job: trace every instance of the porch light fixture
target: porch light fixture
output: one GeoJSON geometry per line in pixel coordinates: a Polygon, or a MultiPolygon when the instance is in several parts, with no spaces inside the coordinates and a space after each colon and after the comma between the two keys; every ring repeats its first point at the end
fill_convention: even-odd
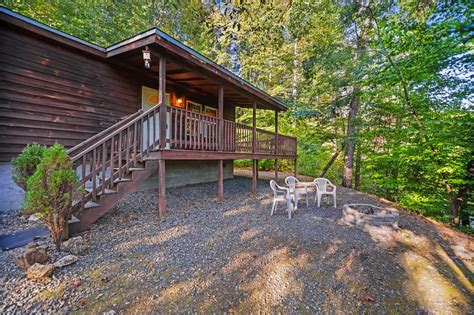
{"type": "Polygon", "coordinates": [[[177,99],[177,104],[180,105],[182,104],[182,99],[180,98],[177,99]]]}
{"type": "Polygon", "coordinates": [[[142,50],[144,63],[145,67],[146,68],[150,68],[151,62],[151,52],[146,45],[145,50],[142,50]]]}

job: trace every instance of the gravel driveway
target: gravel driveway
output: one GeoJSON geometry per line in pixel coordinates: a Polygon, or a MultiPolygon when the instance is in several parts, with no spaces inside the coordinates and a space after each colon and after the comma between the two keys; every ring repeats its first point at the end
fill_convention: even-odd
{"type": "MultiPolygon", "coordinates": [[[[473,311],[473,239],[440,225],[436,225],[401,211],[400,231],[389,237],[383,233],[368,233],[339,223],[341,208],[304,206],[289,220],[282,206],[274,216],[270,217],[271,197],[267,180],[259,179],[256,199],[251,196],[251,180],[242,176],[225,181],[225,203],[216,203],[217,183],[195,185],[168,190],[168,216],[160,221],[156,207],[159,192],[153,191],[129,194],[113,211],[98,222],[85,236],[90,239],[91,249],[79,262],[56,272],[52,279],[44,282],[29,281],[13,264],[18,250],[1,253],[0,261],[0,312],[59,312],[100,313],[112,310],[119,313],[279,313],[347,313],[423,313],[427,311],[441,313],[468,313],[473,311]]],[[[380,203],[375,197],[338,187],[338,203],[380,203]]],[[[269,173],[261,173],[261,178],[265,178],[269,173]]]]}

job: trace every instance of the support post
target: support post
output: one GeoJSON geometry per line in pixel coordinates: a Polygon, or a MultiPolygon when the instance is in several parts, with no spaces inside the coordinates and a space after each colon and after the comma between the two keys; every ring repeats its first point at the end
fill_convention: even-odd
{"type": "Polygon", "coordinates": [[[275,179],[277,182],[278,178],[278,159],[275,159],[274,166],[275,170],[274,168],[275,172],[275,179]]]}
{"type": "Polygon", "coordinates": [[[253,164],[252,171],[252,193],[255,197],[256,196],[257,190],[257,160],[255,159],[251,160],[253,161],[252,166],[253,164]]]}
{"type": "Polygon", "coordinates": [[[160,217],[164,216],[166,212],[166,182],[165,178],[166,178],[165,164],[165,160],[161,159],[158,161],[159,173],[159,211],[160,217]]]}
{"type": "Polygon", "coordinates": [[[275,155],[278,155],[279,151],[279,144],[278,127],[278,111],[275,111],[275,155]]]}
{"type": "Polygon", "coordinates": [[[218,160],[218,201],[221,202],[222,202],[224,198],[223,181],[224,176],[223,175],[223,160],[218,160]]]}
{"type": "Polygon", "coordinates": [[[256,132],[256,102],[253,102],[252,122],[252,128],[253,126],[252,133],[252,152],[255,153],[257,152],[256,143],[257,145],[256,132]]]}
{"type": "Polygon", "coordinates": [[[166,105],[166,59],[161,56],[159,60],[159,107],[160,105],[159,112],[159,141],[160,149],[163,150],[166,148],[166,118],[167,114],[166,105]]]}
{"type": "MultiPolygon", "coordinates": [[[[257,152],[256,143],[257,145],[256,132],[256,102],[253,102],[252,123],[252,128],[253,126],[252,133],[252,152],[255,153],[257,152]]],[[[257,190],[257,160],[253,158],[252,163],[252,193],[255,197],[256,196],[257,190]]]]}
{"type": "MultiPolygon", "coordinates": [[[[279,144],[278,127],[278,112],[279,111],[275,110],[275,156],[278,156],[279,150],[279,144]]],[[[275,179],[277,182],[278,178],[278,159],[275,159],[275,179]]]]}
{"type": "Polygon", "coordinates": [[[218,120],[219,118],[218,125],[218,143],[219,151],[223,151],[224,137],[224,130],[223,117],[224,97],[224,89],[221,85],[219,89],[218,100],[218,120]]]}
{"type": "Polygon", "coordinates": [[[293,161],[294,165],[294,177],[298,176],[297,175],[297,160],[296,157],[293,161]]]}
{"type": "Polygon", "coordinates": [[[256,163],[256,178],[258,181],[259,177],[259,161],[257,158],[256,163]]]}

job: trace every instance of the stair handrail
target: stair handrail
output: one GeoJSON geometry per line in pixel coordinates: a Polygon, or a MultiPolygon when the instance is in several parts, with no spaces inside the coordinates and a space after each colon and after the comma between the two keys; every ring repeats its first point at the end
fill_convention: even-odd
{"type": "MultiPolygon", "coordinates": [[[[110,133],[106,136],[88,147],[80,152],[80,153],[73,156],[70,155],[70,160],[75,161],[82,157],[85,154],[96,148],[104,142],[119,134],[121,132],[131,126],[136,122],[154,112],[159,112],[159,109],[161,105],[162,104],[155,106],[143,112],[142,113],[126,123],[125,125],[119,127],[115,130],[110,133]]],[[[118,125],[119,123],[115,124],[118,125]]]]}
{"type": "Polygon", "coordinates": [[[87,139],[73,147],[67,150],[68,156],[72,156],[74,152],[87,145],[88,144],[93,142],[105,135],[111,132],[112,130],[117,128],[131,120],[138,115],[144,111],[141,109],[127,116],[123,119],[110,126],[106,129],[87,139]]]}

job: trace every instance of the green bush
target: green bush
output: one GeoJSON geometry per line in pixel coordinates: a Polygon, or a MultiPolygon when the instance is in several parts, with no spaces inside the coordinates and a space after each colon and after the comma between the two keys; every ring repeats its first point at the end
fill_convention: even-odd
{"type": "Polygon", "coordinates": [[[16,158],[12,160],[13,172],[13,179],[22,189],[26,191],[27,186],[27,182],[29,178],[35,171],[37,166],[40,162],[44,154],[46,147],[42,146],[38,144],[30,144],[23,149],[20,155],[16,158]]]}
{"type": "Polygon", "coordinates": [[[72,213],[72,208],[73,196],[79,186],[79,182],[73,168],[72,162],[70,160],[65,149],[60,144],[56,144],[45,151],[44,155],[35,172],[29,179],[27,185],[26,206],[34,213],[47,225],[50,230],[57,249],[59,250],[63,234],[68,220],[72,213]]]}

